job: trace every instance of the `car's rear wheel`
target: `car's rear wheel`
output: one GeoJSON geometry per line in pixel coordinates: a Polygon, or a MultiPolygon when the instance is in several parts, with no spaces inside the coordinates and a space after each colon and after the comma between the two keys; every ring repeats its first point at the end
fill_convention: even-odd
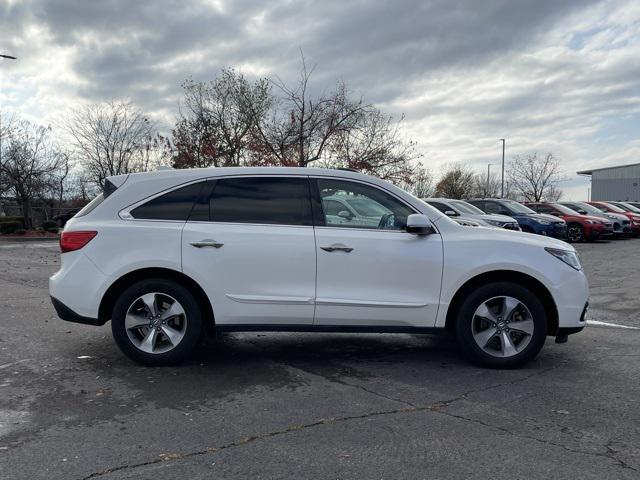
{"type": "Polygon", "coordinates": [[[569,241],[575,243],[584,241],[585,237],[584,230],[582,226],[578,224],[569,224],[567,231],[567,237],[569,241]]]}
{"type": "Polygon", "coordinates": [[[547,332],[547,316],[543,305],[534,293],[522,285],[508,282],[494,282],[479,287],[464,299],[458,310],[456,329],[458,341],[464,353],[475,363],[483,366],[495,368],[514,368],[522,365],[535,357],[543,346],[547,332]]]}
{"type": "Polygon", "coordinates": [[[198,302],[187,289],[175,282],[164,279],[150,279],[138,282],[127,288],[116,301],[112,317],[112,331],[115,341],[123,352],[134,361],[147,365],[169,365],[179,363],[189,356],[200,339],[202,332],[202,319],[198,302]]]}

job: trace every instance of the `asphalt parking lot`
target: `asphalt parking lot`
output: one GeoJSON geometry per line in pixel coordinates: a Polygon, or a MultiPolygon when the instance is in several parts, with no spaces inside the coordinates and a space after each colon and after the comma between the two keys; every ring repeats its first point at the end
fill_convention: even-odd
{"type": "Polygon", "coordinates": [[[524,478],[638,479],[640,468],[640,239],[577,245],[592,287],[590,319],[594,324],[562,345],[556,345],[551,338],[535,362],[515,371],[482,370],[466,363],[449,338],[403,335],[299,334],[236,334],[205,342],[192,362],[177,368],[148,368],[136,366],[120,354],[112,340],[109,325],[99,328],[58,321],[48,298],[47,279],[57,268],[59,256],[56,243],[0,243],[0,479],[318,478],[346,479],[355,478],[397,479],[524,478]]]}

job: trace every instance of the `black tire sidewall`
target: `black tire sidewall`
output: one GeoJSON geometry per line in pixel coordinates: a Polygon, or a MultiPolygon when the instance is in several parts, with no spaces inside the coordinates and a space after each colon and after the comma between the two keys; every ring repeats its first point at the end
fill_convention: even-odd
{"type": "Polygon", "coordinates": [[[202,337],[203,323],[199,304],[191,293],[184,287],[174,281],[163,279],[149,279],[140,281],[128,287],[120,296],[115,303],[113,311],[111,324],[113,337],[121,351],[129,358],[139,363],[150,366],[171,365],[177,364],[188,358],[202,337]],[[164,293],[174,298],[181,304],[185,311],[187,319],[187,325],[185,335],[178,345],[169,351],[164,353],[152,354],[141,351],[132,343],[127,334],[125,326],[125,317],[128,309],[135,299],[143,295],[152,292],[164,293]]]}
{"type": "Polygon", "coordinates": [[[459,344],[464,354],[473,362],[484,367],[497,368],[515,368],[521,366],[535,357],[545,343],[548,327],[548,320],[544,306],[540,300],[531,290],[517,283],[505,282],[495,282],[481,286],[469,294],[463,302],[457,312],[456,325],[456,333],[459,344]],[[475,310],[485,301],[496,296],[512,296],[524,304],[532,314],[534,323],[534,332],[528,345],[523,351],[512,357],[507,358],[495,357],[485,352],[478,346],[473,338],[471,324],[475,310]]]}

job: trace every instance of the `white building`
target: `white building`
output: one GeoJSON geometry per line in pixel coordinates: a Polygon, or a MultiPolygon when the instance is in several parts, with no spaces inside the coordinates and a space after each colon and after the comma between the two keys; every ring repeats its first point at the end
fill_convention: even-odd
{"type": "Polygon", "coordinates": [[[640,201],[640,163],[602,168],[586,170],[576,172],[580,175],[591,176],[591,200],[596,201],[640,201]]]}

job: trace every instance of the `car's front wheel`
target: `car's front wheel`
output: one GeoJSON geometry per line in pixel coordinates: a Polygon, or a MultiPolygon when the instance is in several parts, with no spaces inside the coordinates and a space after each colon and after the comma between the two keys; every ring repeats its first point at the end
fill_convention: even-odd
{"type": "Polygon", "coordinates": [[[578,224],[569,224],[567,231],[567,236],[569,241],[573,243],[581,242],[585,240],[585,236],[583,227],[578,224]]]}
{"type": "Polygon", "coordinates": [[[138,282],[130,286],[120,295],[115,304],[112,317],[112,333],[119,348],[132,360],[147,365],[170,365],[179,363],[189,356],[200,339],[202,331],[202,319],[198,302],[188,290],[176,282],[164,279],[150,279],[138,282]]]}
{"type": "Polygon", "coordinates": [[[483,285],[475,290],[464,299],[458,310],[456,332],[460,346],[465,354],[475,363],[483,366],[495,368],[514,368],[522,365],[535,357],[543,346],[547,332],[547,316],[543,305],[536,295],[524,286],[508,282],[496,282],[483,285]]]}

